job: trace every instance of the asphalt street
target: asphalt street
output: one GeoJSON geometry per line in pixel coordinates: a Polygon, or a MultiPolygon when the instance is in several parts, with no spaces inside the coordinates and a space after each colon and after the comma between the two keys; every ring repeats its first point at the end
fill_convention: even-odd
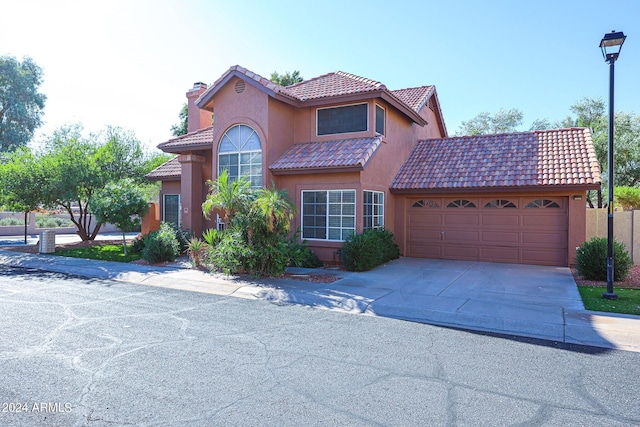
{"type": "Polygon", "coordinates": [[[381,317],[355,315],[301,306],[221,296],[0,266],[0,426],[343,426],[510,425],[640,425],[640,353],[464,331],[381,317]]]}

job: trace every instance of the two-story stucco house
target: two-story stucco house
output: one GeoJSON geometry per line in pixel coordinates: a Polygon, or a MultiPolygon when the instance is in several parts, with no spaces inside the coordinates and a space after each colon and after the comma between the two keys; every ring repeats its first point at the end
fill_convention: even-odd
{"type": "Polygon", "coordinates": [[[573,262],[576,248],[585,238],[585,191],[599,187],[600,173],[589,131],[581,128],[470,137],[448,137],[434,85],[392,91],[379,82],[342,72],[335,72],[284,87],[239,66],[232,67],[210,86],[198,83],[187,93],[189,134],[161,143],[158,148],[178,156],[149,174],[149,179],[161,180],[161,220],[176,222],[198,235],[206,228],[216,227],[216,222],[203,219],[201,207],[208,190],[205,183],[226,169],[231,177],[248,176],[253,187],[271,186],[287,190],[298,209],[293,225],[323,261],[337,261],[344,238],[372,227],[385,227],[393,232],[403,255],[409,256],[567,266],[573,262]]]}

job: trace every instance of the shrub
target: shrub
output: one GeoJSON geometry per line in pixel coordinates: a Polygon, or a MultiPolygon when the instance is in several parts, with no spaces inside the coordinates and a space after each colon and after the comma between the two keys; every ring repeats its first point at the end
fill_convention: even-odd
{"type": "Polygon", "coordinates": [[[188,249],[192,236],[190,231],[181,228],[172,223],[167,223],[173,231],[175,236],[178,241],[179,245],[179,254],[185,253],[188,249]]]}
{"type": "Polygon", "coordinates": [[[388,261],[399,257],[399,248],[393,241],[393,235],[390,231],[382,229],[370,229],[361,234],[354,235],[345,241],[342,250],[342,255],[344,263],[346,269],[352,271],[367,271],[388,261]]]}
{"type": "Polygon", "coordinates": [[[136,253],[141,254],[145,246],[145,240],[149,235],[150,234],[145,234],[147,235],[137,237],[133,240],[130,246],[129,251],[132,253],[136,253]]]}
{"type": "Polygon", "coordinates": [[[242,273],[246,272],[249,266],[252,253],[251,247],[245,243],[240,229],[234,227],[226,230],[220,234],[220,239],[217,245],[210,251],[209,260],[211,266],[222,271],[227,275],[232,274],[242,273]]]}
{"type": "Polygon", "coordinates": [[[209,252],[210,246],[204,241],[194,237],[190,240],[188,248],[188,253],[192,263],[194,266],[199,267],[203,266],[203,262],[206,258],[209,252]]]}
{"type": "Polygon", "coordinates": [[[17,218],[8,217],[0,220],[0,226],[13,226],[24,225],[24,220],[17,219],[17,218]]]}
{"type": "Polygon", "coordinates": [[[625,210],[629,210],[640,209],[640,188],[630,187],[616,187],[614,191],[615,198],[615,202],[621,206],[625,210]]]}
{"type": "Polygon", "coordinates": [[[288,266],[308,268],[313,268],[322,267],[323,263],[313,251],[306,246],[306,241],[299,242],[300,230],[299,228],[294,235],[287,241],[287,248],[289,260],[288,266]]]}
{"type": "MultiPolygon", "coordinates": [[[[579,274],[588,280],[607,281],[607,256],[608,242],[607,238],[602,238],[594,237],[589,241],[584,243],[577,249],[576,262],[576,268],[579,274]]],[[[614,281],[624,280],[629,274],[632,263],[631,259],[624,245],[620,242],[614,241],[614,281]]]]}
{"type": "Polygon", "coordinates": [[[220,232],[216,229],[208,229],[203,232],[203,238],[206,243],[211,247],[215,247],[218,243],[220,241],[221,235],[223,233],[220,232]]]}
{"type": "Polygon", "coordinates": [[[166,223],[162,223],[157,231],[150,233],[144,239],[144,248],[142,251],[142,258],[152,264],[169,261],[174,261],[180,254],[180,245],[173,227],[166,223]]]}
{"type": "Polygon", "coordinates": [[[71,220],[54,216],[45,216],[37,215],[35,220],[36,224],[36,227],[41,228],[47,228],[68,227],[73,227],[74,225],[71,220]]]}

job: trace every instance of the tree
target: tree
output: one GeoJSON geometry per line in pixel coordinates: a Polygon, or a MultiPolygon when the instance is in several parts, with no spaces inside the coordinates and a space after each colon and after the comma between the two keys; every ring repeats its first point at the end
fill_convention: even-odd
{"type": "Polygon", "coordinates": [[[223,212],[223,220],[227,228],[237,213],[247,211],[251,201],[251,197],[250,182],[244,177],[234,180],[229,180],[228,171],[224,170],[215,181],[208,180],[207,183],[210,188],[210,192],[202,206],[203,212],[206,218],[209,218],[212,210],[218,209],[223,212]]]}
{"type": "Polygon", "coordinates": [[[296,70],[292,72],[286,72],[281,75],[275,71],[270,75],[270,81],[278,84],[282,86],[288,86],[304,81],[303,77],[300,75],[300,71],[296,70]]]}
{"type": "Polygon", "coordinates": [[[171,131],[173,136],[177,137],[188,133],[188,107],[187,103],[184,103],[180,111],[179,116],[179,123],[171,126],[171,131]]]}
{"type": "Polygon", "coordinates": [[[92,195],[89,202],[91,211],[95,216],[98,223],[110,223],[115,225],[122,230],[124,255],[127,255],[126,241],[125,232],[131,230],[135,227],[140,224],[142,218],[147,212],[149,208],[148,202],[145,198],[141,189],[136,186],[134,181],[129,178],[107,184],[104,188],[99,190],[92,195]]]}
{"type": "Polygon", "coordinates": [[[27,236],[28,214],[40,208],[46,198],[45,188],[42,184],[46,179],[46,174],[42,163],[39,158],[32,153],[28,148],[24,147],[9,155],[7,163],[0,165],[0,189],[4,205],[9,209],[16,211],[24,212],[25,223],[24,221],[24,241],[27,245],[27,236]]]}
{"type": "Polygon", "coordinates": [[[551,129],[560,127],[557,123],[553,124],[555,123],[550,122],[548,118],[545,118],[541,119],[537,119],[533,121],[529,129],[530,131],[551,129]]]}
{"type": "Polygon", "coordinates": [[[257,190],[255,202],[253,202],[252,211],[257,217],[262,217],[268,231],[272,233],[276,231],[287,233],[289,229],[291,221],[296,210],[295,206],[287,194],[286,190],[278,190],[274,184],[271,189],[265,188],[257,190]]]}
{"type": "Polygon", "coordinates": [[[69,125],[55,131],[45,144],[42,159],[48,178],[41,184],[46,187],[47,197],[46,204],[50,206],[62,206],[69,214],[82,241],[95,239],[101,227],[101,221],[92,224],[93,218],[90,211],[89,201],[94,194],[109,183],[125,178],[141,181],[143,154],[139,140],[131,133],[115,127],[110,127],[103,131],[84,138],[81,125],[69,125]]]}
{"type": "MultiPolygon", "coordinates": [[[[616,112],[614,116],[615,186],[640,186],[640,117],[632,113],[622,112],[616,112]]],[[[571,111],[575,114],[575,118],[568,116],[561,124],[565,127],[588,127],[591,131],[597,158],[602,168],[603,187],[607,189],[608,169],[608,114],[605,103],[601,98],[583,98],[570,107],[571,111]]],[[[602,208],[604,196],[602,188],[597,191],[597,206],[602,208]]],[[[592,197],[588,197],[588,202],[593,207],[592,197]]]]}
{"type": "Polygon", "coordinates": [[[43,74],[42,70],[32,59],[27,57],[21,62],[10,56],[0,56],[0,152],[12,151],[21,146],[25,146],[32,139],[35,129],[42,125],[42,117],[46,96],[38,91],[42,81],[43,74]]]}
{"type": "Polygon", "coordinates": [[[467,121],[463,121],[457,133],[460,136],[464,135],[471,136],[478,135],[517,132],[517,128],[523,123],[523,114],[521,110],[514,109],[507,110],[501,109],[492,116],[489,112],[482,112],[475,117],[467,121]]]}

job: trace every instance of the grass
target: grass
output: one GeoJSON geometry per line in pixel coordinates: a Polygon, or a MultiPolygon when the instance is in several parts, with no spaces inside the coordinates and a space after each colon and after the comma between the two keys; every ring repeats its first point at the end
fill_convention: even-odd
{"type": "Polygon", "coordinates": [[[80,248],[60,249],[56,250],[55,255],[77,258],[82,258],[98,260],[124,262],[126,263],[137,260],[141,258],[140,254],[136,253],[131,253],[130,249],[130,245],[127,246],[128,254],[126,257],[124,254],[122,245],[97,245],[93,246],[80,248]]]}
{"type": "Polygon", "coordinates": [[[608,290],[604,287],[578,286],[584,305],[587,310],[594,311],[620,313],[625,314],[640,315],[640,289],[629,289],[615,288],[614,291],[618,296],[618,300],[607,300],[602,298],[602,294],[608,290]]]}

